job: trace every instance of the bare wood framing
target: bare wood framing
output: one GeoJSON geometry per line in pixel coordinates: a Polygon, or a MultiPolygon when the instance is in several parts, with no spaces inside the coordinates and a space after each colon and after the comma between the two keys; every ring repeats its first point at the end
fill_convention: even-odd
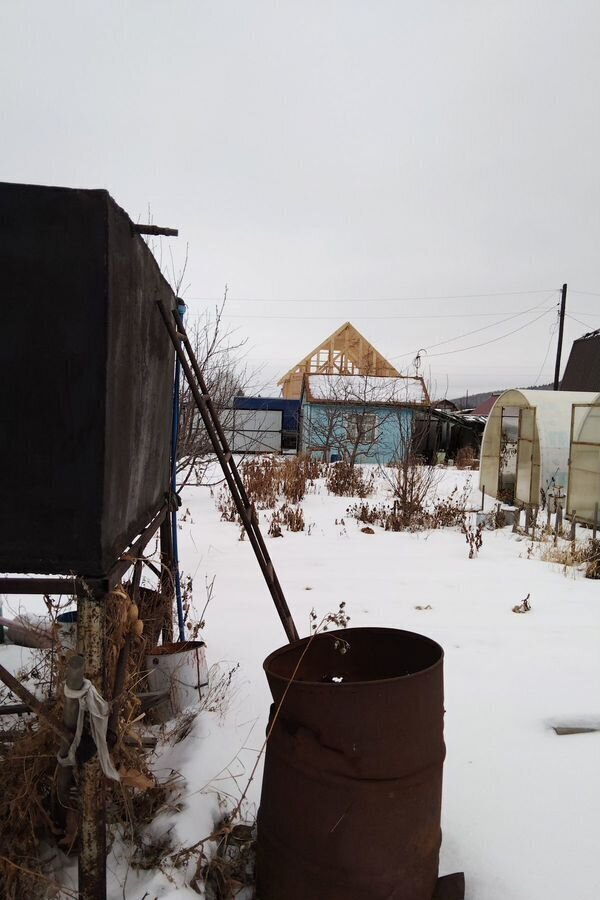
{"type": "Polygon", "coordinates": [[[282,388],[284,399],[300,399],[304,375],[309,374],[348,374],[396,377],[400,375],[397,369],[384,357],[376,349],[350,322],[346,322],[334,332],[284,375],[278,383],[282,388]]]}

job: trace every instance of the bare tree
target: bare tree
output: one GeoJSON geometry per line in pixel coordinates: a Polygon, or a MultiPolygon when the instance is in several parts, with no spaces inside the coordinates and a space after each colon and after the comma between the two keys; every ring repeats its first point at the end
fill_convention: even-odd
{"type": "MultiPolygon", "coordinates": [[[[227,428],[234,397],[243,395],[247,389],[250,377],[241,355],[246,340],[236,340],[233,332],[224,325],[223,315],[226,298],[214,311],[203,314],[188,329],[188,335],[206,382],[208,391],[225,428],[227,428]]],[[[213,449],[190,388],[184,378],[180,386],[179,409],[179,432],[177,450],[177,472],[181,486],[191,483],[200,484],[213,457],[213,449]]]]}
{"type": "Polygon", "coordinates": [[[432,417],[432,411],[429,406],[420,410],[408,419],[403,419],[397,427],[398,443],[393,464],[381,472],[392,490],[395,499],[394,510],[395,514],[403,524],[409,524],[417,514],[423,510],[428,499],[432,497],[442,477],[442,471],[428,463],[423,453],[432,417]]]}

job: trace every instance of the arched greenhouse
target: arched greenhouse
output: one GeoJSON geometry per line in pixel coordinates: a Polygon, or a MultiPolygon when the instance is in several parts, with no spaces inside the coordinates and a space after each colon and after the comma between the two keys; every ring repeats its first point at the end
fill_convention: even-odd
{"type": "MultiPolygon", "coordinates": [[[[480,485],[486,494],[502,500],[529,505],[539,505],[544,496],[566,498],[569,473],[569,462],[573,416],[577,421],[576,438],[582,429],[580,423],[589,418],[589,410],[600,403],[600,394],[585,392],[519,390],[513,389],[500,395],[490,413],[482,439],[480,477],[480,485]],[[581,409],[588,409],[588,416],[574,411],[581,409]]],[[[586,467],[594,453],[582,450],[580,457],[581,474],[577,475],[582,484],[590,484],[586,467]]],[[[589,428],[598,443],[600,422],[594,415],[589,421],[589,428]]],[[[600,444],[596,443],[596,460],[600,461],[600,444]]]]}

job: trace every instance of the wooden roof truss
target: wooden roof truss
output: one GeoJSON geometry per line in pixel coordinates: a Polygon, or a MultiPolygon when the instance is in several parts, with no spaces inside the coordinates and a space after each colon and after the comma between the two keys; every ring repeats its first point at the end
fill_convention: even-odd
{"type": "Polygon", "coordinates": [[[278,384],[282,386],[283,396],[288,399],[296,399],[301,396],[303,379],[305,374],[338,374],[394,377],[400,375],[393,365],[380,354],[354,327],[350,322],[346,322],[281,378],[278,384]]]}

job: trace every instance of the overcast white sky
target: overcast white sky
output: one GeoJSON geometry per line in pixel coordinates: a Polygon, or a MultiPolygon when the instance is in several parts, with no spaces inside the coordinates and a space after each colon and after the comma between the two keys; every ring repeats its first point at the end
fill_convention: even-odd
{"type": "Polygon", "coordinates": [[[229,288],[228,321],[248,342],[248,357],[264,395],[287,369],[343,322],[350,319],[382,352],[406,369],[420,347],[439,394],[489,389],[552,380],[555,340],[550,344],[554,315],[549,313],[510,337],[473,349],[435,356],[490,341],[526,325],[554,304],[564,280],[570,289],[566,332],[565,359],[572,339],[600,324],[600,4],[595,0],[422,0],[410,3],[399,0],[271,0],[151,0],[0,1],[0,177],[4,180],[107,189],[136,221],[148,219],[180,229],[180,238],[169,242],[179,263],[189,243],[188,298],[192,316],[229,288]],[[439,300],[403,299],[522,292],[439,300]]]}

